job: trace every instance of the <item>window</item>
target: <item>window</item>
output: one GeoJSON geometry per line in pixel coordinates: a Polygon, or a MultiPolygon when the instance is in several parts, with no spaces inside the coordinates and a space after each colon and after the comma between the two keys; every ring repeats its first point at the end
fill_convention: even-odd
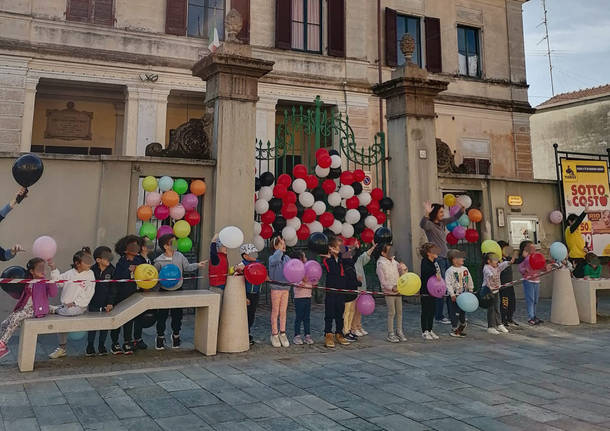
{"type": "Polygon", "coordinates": [[[468,138],[461,140],[461,151],[463,155],[463,163],[467,173],[471,174],[490,175],[490,161],[491,157],[490,152],[490,145],[488,139],[476,139],[468,138]]]}
{"type": "Polygon", "coordinates": [[[218,39],[222,39],[224,35],[224,0],[188,0],[187,23],[187,36],[206,38],[211,41],[218,39]]]}
{"type": "Polygon", "coordinates": [[[321,0],[292,0],[291,21],[291,49],[317,53],[321,53],[322,38],[321,27],[321,0]]]}
{"type": "Polygon", "coordinates": [[[420,18],[403,15],[397,15],[396,20],[396,33],[397,37],[396,44],[398,65],[405,65],[405,58],[400,48],[400,42],[405,33],[409,34],[415,39],[416,47],[412,57],[412,62],[420,66],[422,65],[421,54],[421,37],[420,18]]]}
{"type": "Polygon", "coordinates": [[[114,24],[114,17],[113,0],[68,0],[67,4],[66,19],[70,21],[89,23],[100,25],[113,26],[114,24]]]}
{"type": "Polygon", "coordinates": [[[458,44],[459,74],[474,77],[481,77],[480,56],[480,46],[479,29],[462,26],[458,26],[458,44]]]}

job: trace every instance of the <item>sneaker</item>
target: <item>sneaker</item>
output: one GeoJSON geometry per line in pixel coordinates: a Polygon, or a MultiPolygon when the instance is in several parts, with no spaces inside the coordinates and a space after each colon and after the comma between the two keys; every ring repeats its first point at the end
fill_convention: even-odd
{"type": "Polygon", "coordinates": [[[355,336],[359,337],[364,336],[363,332],[361,330],[357,329],[353,332],[355,336]]]}
{"type": "Polygon", "coordinates": [[[459,337],[461,336],[458,329],[456,329],[452,330],[449,334],[451,335],[449,336],[455,337],[459,337]]]}
{"type": "Polygon", "coordinates": [[[425,340],[434,340],[429,332],[430,331],[424,331],[422,334],[422,338],[425,340]]]}
{"type": "Polygon", "coordinates": [[[465,332],[464,332],[467,325],[466,323],[462,324],[458,327],[458,329],[461,337],[462,336],[466,336],[465,332]]]}
{"type": "Polygon", "coordinates": [[[439,321],[436,321],[442,324],[451,324],[451,320],[445,317],[439,321]]]}
{"type": "Polygon", "coordinates": [[[312,338],[309,334],[305,336],[304,341],[305,344],[310,345],[314,344],[314,340],[312,338]]]}
{"type": "Polygon", "coordinates": [[[57,347],[49,356],[50,359],[57,359],[63,357],[65,357],[67,353],[66,354],[66,349],[65,349],[61,347],[57,347]]]}
{"type": "Polygon", "coordinates": [[[304,344],[303,337],[302,339],[301,335],[295,335],[293,339],[293,344],[298,345],[302,345],[304,344]]]}
{"type": "Polygon", "coordinates": [[[127,342],[122,346],[123,348],[123,353],[126,355],[133,355],[134,351],[133,347],[133,343],[130,341],[131,342],[127,342]]]}
{"type": "Polygon", "coordinates": [[[388,336],[386,337],[386,341],[393,343],[399,343],[400,341],[400,339],[393,333],[388,333],[388,336]]]}
{"type": "Polygon", "coordinates": [[[290,345],[290,344],[285,332],[281,332],[279,335],[279,339],[282,347],[289,347],[290,345]]]}
{"type": "Polygon", "coordinates": [[[133,346],[134,350],[146,350],[148,346],[147,345],[142,339],[138,339],[140,340],[135,340],[133,346]]]}
{"type": "Polygon", "coordinates": [[[342,345],[348,345],[351,343],[343,336],[344,335],[339,333],[335,335],[335,337],[337,342],[342,345]]]}
{"type": "Polygon", "coordinates": [[[156,338],[156,342],[155,349],[158,350],[164,350],[165,348],[165,337],[161,336],[157,336],[156,338]]]}
{"type": "Polygon", "coordinates": [[[365,336],[369,334],[367,331],[362,328],[359,331],[361,332],[363,336],[365,336]]]}
{"type": "Polygon", "coordinates": [[[120,344],[116,343],[118,344],[113,344],[111,347],[111,352],[114,356],[115,355],[123,354],[123,351],[120,345],[120,344]]]}
{"type": "Polygon", "coordinates": [[[281,347],[281,342],[278,334],[276,334],[270,336],[270,340],[273,347],[277,348],[281,347]]]}
{"type": "Polygon", "coordinates": [[[326,333],[325,336],[325,347],[329,348],[333,348],[335,347],[334,336],[332,333],[326,333]]]}
{"type": "Polygon", "coordinates": [[[253,339],[252,335],[249,335],[249,343],[250,345],[254,345],[255,343],[254,339],[253,339]]]}
{"type": "Polygon", "coordinates": [[[101,345],[103,346],[98,346],[98,356],[104,356],[108,354],[108,352],[105,346],[101,345]]]}
{"type": "Polygon", "coordinates": [[[496,328],[499,332],[504,333],[509,333],[508,329],[503,325],[501,324],[502,325],[498,325],[496,328]]]}
{"type": "Polygon", "coordinates": [[[0,342],[0,358],[1,358],[7,355],[10,351],[7,346],[4,342],[0,342]]]}
{"type": "Polygon", "coordinates": [[[435,340],[439,340],[437,339],[441,338],[437,335],[431,330],[430,329],[429,333],[431,337],[435,340]]]}
{"type": "Polygon", "coordinates": [[[175,349],[180,348],[181,344],[181,340],[180,335],[178,335],[172,334],[172,348],[175,349]]]}
{"type": "Polygon", "coordinates": [[[85,356],[90,357],[90,356],[94,356],[95,354],[96,353],[94,348],[93,345],[87,345],[86,350],[85,356]]]}
{"type": "Polygon", "coordinates": [[[534,326],[538,324],[536,320],[534,319],[530,319],[529,321],[528,319],[528,323],[530,326],[534,326]]]}
{"type": "Polygon", "coordinates": [[[494,335],[499,335],[500,333],[496,328],[492,327],[491,327],[487,329],[487,333],[494,335]]]}
{"type": "Polygon", "coordinates": [[[344,336],[347,341],[349,342],[353,342],[357,341],[357,336],[354,334],[350,332],[344,336]]]}
{"type": "Polygon", "coordinates": [[[405,342],[407,341],[407,338],[401,330],[400,332],[396,332],[398,333],[396,334],[400,341],[405,342]]]}

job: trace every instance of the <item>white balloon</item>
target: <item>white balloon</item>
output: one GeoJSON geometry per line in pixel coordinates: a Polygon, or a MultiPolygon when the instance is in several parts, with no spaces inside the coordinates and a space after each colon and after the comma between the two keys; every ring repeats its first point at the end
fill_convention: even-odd
{"type": "Polygon", "coordinates": [[[306,182],[303,178],[299,178],[294,180],[292,184],[292,188],[295,193],[300,194],[306,191],[307,185],[306,187],[306,182]]]}
{"type": "Polygon", "coordinates": [[[346,203],[346,199],[342,199],[341,204],[341,205],[343,208],[347,208],[346,203]]]}
{"type": "Polygon", "coordinates": [[[355,195],[354,194],[354,190],[352,186],[350,185],[342,185],[340,189],[339,188],[339,193],[343,199],[348,199],[355,195]]]}
{"type": "Polygon", "coordinates": [[[297,245],[298,239],[296,236],[294,238],[286,239],[285,238],[285,242],[288,247],[292,247],[296,245],[297,245]]]}
{"type": "Polygon", "coordinates": [[[338,155],[332,155],[331,158],[331,168],[340,168],[341,166],[341,157],[338,155]]]}
{"type": "Polygon", "coordinates": [[[365,218],[364,223],[367,228],[374,230],[377,225],[377,220],[375,216],[370,215],[365,218]]]}
{"type": "Polygon", "coordinates": [[[310,233],[319,232],[323,232],[323,228],[322,224],[318,221],[317,220],[313,222],[308,224],[307,225],[309,229],[310,233]]]}
{"type": "Polygon", "coordinates": [[[267,200],[261,199],[259,198],[255,203],[255,209],[256,213],[261,214],[261,215],[265,213],[269,210],[269,204],[267,200]]]}
{"type": "Polygon", "coordinates": [[[472,201],[470,197],[466,195],[459,195],[457,198],[457,202],[463,206],[466,209],[470,208],[472,204],[472,201]]]}
{"type": "Polygon", "coordinates": [[[358,210],[356,209],[351,209],[346,212],[345,219],[347,223],[352,224],[352,225],[357,223],[360,219],[360,214],[358,210]]]}
{"type": "Polygon", "coordinates": [[[332,232],[338,235],[341,234],[343,225],[340,221],[335,219],[333,223],[329,228],[332,232]]]}
{"type": "Polygon", "coordinates": [[[313,195],[309,192],[303,192],[298,197],[299,201],[303,207],[308,208],[312,206],[314,204],[315,200],[313,195]]]}
{"type": "Polygon", "coordinates": [[[354,229],[352,225],[346,222],[342,224],[342,228],[341,233],[345,238],[350,238],[352,237],[354,233],[354,229]]]}
{"type": "Polygon", "coordinates": [[[317,201],[313,204],[312,208],[316,214],[318,216],[324,213],[326,209],[326,205],[321,201],[317,201]]]}
{"type": "Polygon", "coordinates": [[[327,199],[330,206],[336,207],[340,205],[341,205],[341,197],[339,193],[337,192],[331,192],[333,193],[329,194],[327,199]]]}
{"type": "Polygon", "coordinates": [[[265,247],[265,241],[260,235],[256,235],[253,240],[253,243],[259,252],[263,251],[265,247]]]}
{"type": "Polygon", "coordinates": [[[301,222],[299,218],[298,217],[294,217],[294,218],[289,219],[286,221],[287,225],[288,226],[292,227],[295,231],[299,229],[301,226],[301,222]]]}
{"type": "Polygon", "coordinates": [[[359,203],[361,206],[365,206],[369,205],[372,200],[372,198],[369,192],[363,191],[359,196],[358,194],[359,203]]]}
{"type": "Polygon", "coordinates": [[[243,232],[239,228],[235,226],[228,226],[219,231],[219,239],[221,243],[225,246],[230,249],[234,249],[239,247],[243,244],[244,238],[243,232]]]}
{"type": "Polygon", "coordinates": [[[268,201],[273,198],[273,188],[269,186],[265,186],[261,187],[258,193],[258,196],[259,200],[262,199],[268,201]]]}
{"type": "Polygon", "coordinates": [[[261,225],[260,223],[255,221],[254,224],[254,234],[255,236],[260,234],[261,230],[261,225]]]}
{"type": "Polygon", "coordinates": [[[282,236],[286,241],[290,240],[294,238],[296,238],[296,231],[293,227],[289,226],[287,226],[282,229],[282,236]]]}
{"type": "Polygon", "coordinates": [[[330,172],[330,168],[322,168],[318,165],[316,165],[315,169],[315,173],[318,177],[323,178],[327,177],[330,172]]]}

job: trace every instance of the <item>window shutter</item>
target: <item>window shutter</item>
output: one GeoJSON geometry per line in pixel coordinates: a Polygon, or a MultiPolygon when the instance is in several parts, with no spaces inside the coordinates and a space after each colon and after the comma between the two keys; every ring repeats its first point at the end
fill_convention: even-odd
{"type": "Polygon", "coordinates": [[[345,0],[328,0],[328,56],[345,57],[346,53],[345,46],[345,0]]]}
{"type": "Polygon", "coordinates": [[[89,22],[90,10],[90,0],[69,0],[67,9],[66,14],[66,19],[70,21],[89,22]]]}
{"type": "Polygon", "coordinates": [[[93,23],[99,25],[114,26],[113,0],[94,0],[93,11],[93,23]]]}
{"type": "Polygon", "coordinates": [[[442,73],[442,67],[441,37],[440,20],[438,18],[426,17],[425,19],[426,45],[426,66],[428,71],[434,73],[442,73]]]}
{"type": "Polygon", "coordinates": [[[238,39],[247,44],[250,42],[250,0],[231,0],[231,8],[235,9],[239,12],[242,17],[243,21],[243,25],[241,30],[239,34],[237,35],[238,39]]]}
{"type": "Polygon", "coordinates": [[[166,15],[166,33],[179,36],[185,36],[186,34],[187,1],[188,0],[167,0],[166,15]]]}
{"type": "Polygon", "coordinates": [[[292,15],[292,0],[276,0],[276,29],[275,31],[276,47],[282,49],[291,49],[291,37],[292,15]]]}
{"type": "Polygon", "coordinates": [[[392,67],[397,67],[397,40],[396,17],[396,11],[392,9],[385,7],[385,47],[386,65],[392,67]]]}
{"type": "Polygon", "coordinates": [[[482,175],[490,175],[490,160],[486,159],[478,159],[478,173],[482,175]]]}

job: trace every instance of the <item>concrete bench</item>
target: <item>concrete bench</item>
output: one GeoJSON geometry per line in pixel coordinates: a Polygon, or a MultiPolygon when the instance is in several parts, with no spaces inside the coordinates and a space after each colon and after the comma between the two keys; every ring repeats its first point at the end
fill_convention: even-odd
{"type": "Polygon", "coordinates": [[[572,281],[579,317],[581,321],[594,324],[597,322],[596,302],[597,290],[610,290],[610,280],[606,279],[573,279],[572,281]]]}
{"type": "Polygon", "coordinates": [[[118,328],[130,320],[151,309],[184,308],[190,307],[196,309],[194,335],[194,345],[196,350],[206,355],[215,355],[217,350],[217,340],[220,306],[220,295],[206,290],[190,290],[171,292],[139,292],[134,294],[120,303],[110,313],[86,313],[80,316],[68,317],[53,315],[49,315],[43,318],[33,318],[27,319],[22,323],[18,356],[18,365],[21,372],[32,371],[34,367],[35,355],[38,335],[43,334],[97,330],[110,330],[118,328]]]}

